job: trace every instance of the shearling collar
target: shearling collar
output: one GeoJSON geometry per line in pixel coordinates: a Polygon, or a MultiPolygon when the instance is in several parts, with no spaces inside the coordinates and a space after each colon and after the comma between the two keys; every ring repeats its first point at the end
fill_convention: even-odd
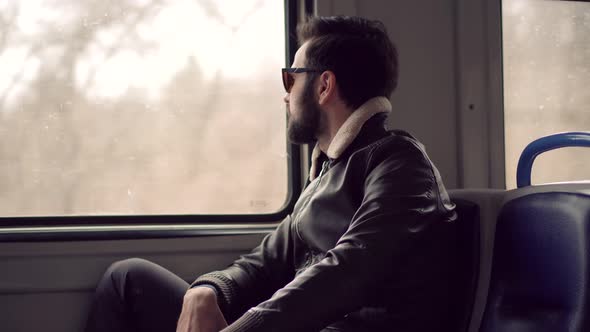
{"type": "MultiPolygon", "coordinates": [[[[338,159],[346,149],[355,139],[366,121],[378,113],[386,112],[386,113],[390,112],[392,107],[388,99],[384,97],[375,97],[370,99],[353,112],[342,125],[339,129],[328,147],[326,154],[329,159],[338,159]]],[[[309,174],[310,174],[310,181],[314,180],[319,162],[319,158],[322,152],[320,149],[318,144],[316,143],[311,156],[312,162],[309,174]]]]}

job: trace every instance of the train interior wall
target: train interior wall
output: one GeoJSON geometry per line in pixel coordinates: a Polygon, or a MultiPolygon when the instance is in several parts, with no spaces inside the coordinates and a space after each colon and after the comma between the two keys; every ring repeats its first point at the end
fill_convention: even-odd
{"type": "MultiPolygon", "coordinates": [[[[458,1],[445,0],[401,1],[375,0],[370,1],[318,0],[316,4],[318,15],[357,15],[383,20],[399,49],[401,69],[400,84],[392,98],[393,114],[390,119],[389,127],[409,130],[424,143],[431,158],[437,164],[448,188],[495,186],[490,180],[488,138],[483,120],[488,106],[485,81],[489,79],[478,70],[488,70],[474,65],[474,70],[466,72],[458,69],[468,60],[476,64],[486,61],[483,57],[465,58],[465,50],[473,52],[472,47],[461,46],[459,31],[458,1]],[[482,135],[466,138],[467,130],[481,131],[482,135]],[[475,92],[465,93],[466,86],[477,88],[475,92]],[[471,103],[476,104],[475,113],[466,106],[471,103]],[[466,102],[472,96],[474,101],[466,102]]],[[[2,271],[0,282],[0,329],[15,332],[37,330],[71,332],[80,331],[84,322],[94,287],[104,270],[111,262],[128,257],[141,257],[154,260],[180,275],[189,281],[200,273],[224,267],[240,254],[248,251],[260,241],[262,235],[240,235],[211,237],[129,240],[0,243],[0,264],[2,271]]],[[[478,44],[480,54],[485,53],[485,45],[478,44]]]]}

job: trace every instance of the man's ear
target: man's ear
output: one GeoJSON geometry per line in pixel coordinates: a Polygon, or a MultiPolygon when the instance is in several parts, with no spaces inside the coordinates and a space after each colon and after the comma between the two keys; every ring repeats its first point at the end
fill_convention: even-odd
{"type": "Polygon", "coordinates": [[[327,103],[335,97],[337,93],[336,81],[336,77],[332,71],[325,71],[319,76],[318,89],[318,101],[320,105],[327,103]]]}

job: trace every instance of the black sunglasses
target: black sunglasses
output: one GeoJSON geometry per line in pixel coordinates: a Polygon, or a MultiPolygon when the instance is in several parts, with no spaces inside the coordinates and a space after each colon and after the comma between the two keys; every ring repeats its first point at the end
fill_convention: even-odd
{"type": "Polygon", "coordinates": [[[319,69],[299,68],[282,68],[282,78],[284,87],[287,93],[290,93],[290,91],[294,83],[294,77],[290,74],[295,73],[318,72],[322,72],[326,70],[319,69]]]}

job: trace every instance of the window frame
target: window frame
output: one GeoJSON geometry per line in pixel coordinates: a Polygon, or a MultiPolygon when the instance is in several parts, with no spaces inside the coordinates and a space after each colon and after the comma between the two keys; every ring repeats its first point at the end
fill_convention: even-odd
{"type": "Polygon", "coordinates": [[[456,5],[456,19],[455,34],[457,39],[456,52],[456,62],[458,86],[457,96],[458,104],[457,117],[459,132],[459,181],[458,188],[492,188],[505,189],[504,112],[503,81],[502,16],[502,0],[486,1],[459,0],[456,5]]]}
{"type": "MultiPolygon", "coordinates": [[[[176,215],[172,214],[152,215],[108,215],[50,216],[0,217],[0,241],[46,241],[116,239],[158,238],[196,236],[255,234],[272,230],[278,222],[288,215],[293,208],[301,192],[304,181],[302,181],[301,146],[288,143],[287,152],[289,157],[288,166],[288,190],[286,200],[280,210],[274,213],[254,214],[190,214],[176,215]]],[[[296,30],[297,23],[306,15],[311,14],[312,7],[308,5],[308,0],[303,3],[299,0],[284,0],[285,10],[285,36],[286,62],[287,66],[291,64],[297,49],[296,30]]],[[[281,74],[277,68],[277,75],[281,74]]]]}
{"type": "MultiPolygon", "coordinates": [[[[509,142],[506,141],[505,125],[505,109],[503,76],[504,72],[503,60],[504,56],[503,27],[503,12],[502,8],[504,0],[497,0],[497,3],[487,7],[496,9],[495,13],[489,15],[491,22],[497,22],[498,26],[497,31],[492,31],[493,27],[492,23],[488,24],[488,29],[494,33],[500,34],[498,39],[499,45],[495,45],[489,41],[490,55],[493,47],[498,54],[498,59],[490,58],[494,60],[490,62],[490,68],[498,71],[501,78],[500,90],[498,93],[501,97],[501,114],[493,115],[496,121],[490,125],[490,146],[493,146],[494,142],[500,142],[503,144],[495,150],[495,154],[490,155],[491,160],[495,161],[494,166],[491,171],[491,176],[493,177],[498,188],[507,189],[508,177],[513,177],[515,185],[518,182],[517,177],[517,168],[514,169],[512,174],[507,174],[506,159],[506,146],[509,142]],[[497,160],[492,159],[497,156],[497,160]]],[[[551,0],[555,2],[573,2],[590,3],[590,0],[551,0]]],[[[490,92],[492,93],[497,86],[490,84],[490,92]]],[[[511,190],[519,188],[515,186],[511,190]]],[[[578,131],[576,128],[571,131],[578,131]]],[[[519,155],[523,154],[522,150],[519,155]]]]}

